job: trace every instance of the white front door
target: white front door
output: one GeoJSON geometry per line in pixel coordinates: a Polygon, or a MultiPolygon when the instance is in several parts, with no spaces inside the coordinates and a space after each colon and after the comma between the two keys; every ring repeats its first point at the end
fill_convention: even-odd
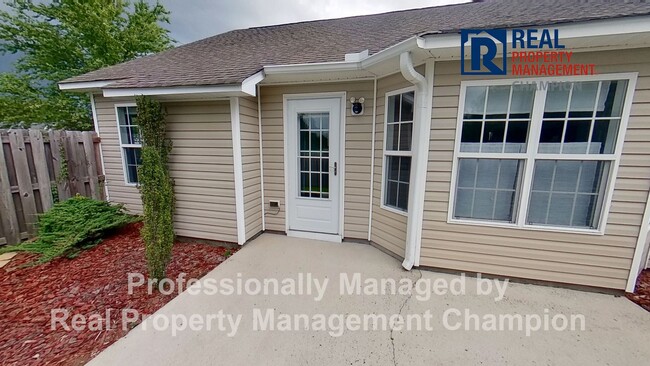
{"type": "Polygon", "coordinates": [[[286,131],[287,135],[288,183],[288,229],[294,231],[340,235],[339,219],[341,172],[340,150],[341,98],[320,98],[318,99],[296,99],[287,101],[286,131]]]}

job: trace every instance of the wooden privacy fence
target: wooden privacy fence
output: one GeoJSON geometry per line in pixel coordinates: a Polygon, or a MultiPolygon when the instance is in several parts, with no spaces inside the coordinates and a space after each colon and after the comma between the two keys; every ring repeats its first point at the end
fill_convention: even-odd
{"type": "Polygon", "coordinates": [[[56,201],[62,201],[78,194],[104,200],[104,179],[99,150],[99,139],[95,132],[67,131],[52,131],[13,129],[0,131],[0,245],[17,243],[32,236],[35,232],[38,213],[46,212],[56,201]]]}

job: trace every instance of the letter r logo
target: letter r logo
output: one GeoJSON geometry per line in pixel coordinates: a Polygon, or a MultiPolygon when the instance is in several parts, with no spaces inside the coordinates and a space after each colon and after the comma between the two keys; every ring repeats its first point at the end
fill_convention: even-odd
{"type": "Polygon", "coordinates": [[[507,51],[506,47],[507,41],[507,33],[506,29],[470,30],[461,30],[461,75],[507,75],[506,59],[507,51]],[[465,62],[465,47],[469,47],[470,61],[469,69],[465,62]],[[497,57],[501,57],[500,62],[494,62],[497,57]],[[499,52],[499,44],[501,44],[501,52],[499,52]]]}

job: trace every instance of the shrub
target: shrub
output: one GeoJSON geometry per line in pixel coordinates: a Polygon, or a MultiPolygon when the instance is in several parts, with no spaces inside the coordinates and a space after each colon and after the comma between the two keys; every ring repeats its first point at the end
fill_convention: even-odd
{"type": "Polygon", "coordinates": [[[165,114],[160,103],[144,96],[139,96],[137,100],[137,117],[143,139],[142,156],[142,163],[138,171],[140,193],[142,198],[144,218],[143,222],[142,235],[145,245],[148,270],[150,278],[157,280],[164,279],[166,268],[171,259],[172,246],[174,242],[173,219],[175,199],[174,201],[173,183],[168,168],[168,157],[172,147],[172,143],[165,135],[165,114]]]}
{"type": "Polygon", "coordinates": [[[138,220],[136,216],[128,215],[121,205],[113,205],[107,202],[94,200],[86,197],[76,196],[68,200],[57,203],[47,212],[39,216],[37,236],[34,240],[17,245],[2,248],[1,252],[16,251],[33,252],[41,255],[36,263],[43,263],[62,256],[75,256],[81,250],[94,245],[109,231],[138,220]]]}

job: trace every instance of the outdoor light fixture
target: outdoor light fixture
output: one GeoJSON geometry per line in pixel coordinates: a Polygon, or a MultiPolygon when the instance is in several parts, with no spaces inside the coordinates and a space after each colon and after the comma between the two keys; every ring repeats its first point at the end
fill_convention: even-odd
{"type": "Polygon", "coordinates": [[[357,99],[353,97],[351,98],[350,99],[351,107],[351,111],[352,115],[356,116],[364,114],[363,113],[363,103],[365,102],[365,98],[362,97],[358,99],[357,99]]]}

